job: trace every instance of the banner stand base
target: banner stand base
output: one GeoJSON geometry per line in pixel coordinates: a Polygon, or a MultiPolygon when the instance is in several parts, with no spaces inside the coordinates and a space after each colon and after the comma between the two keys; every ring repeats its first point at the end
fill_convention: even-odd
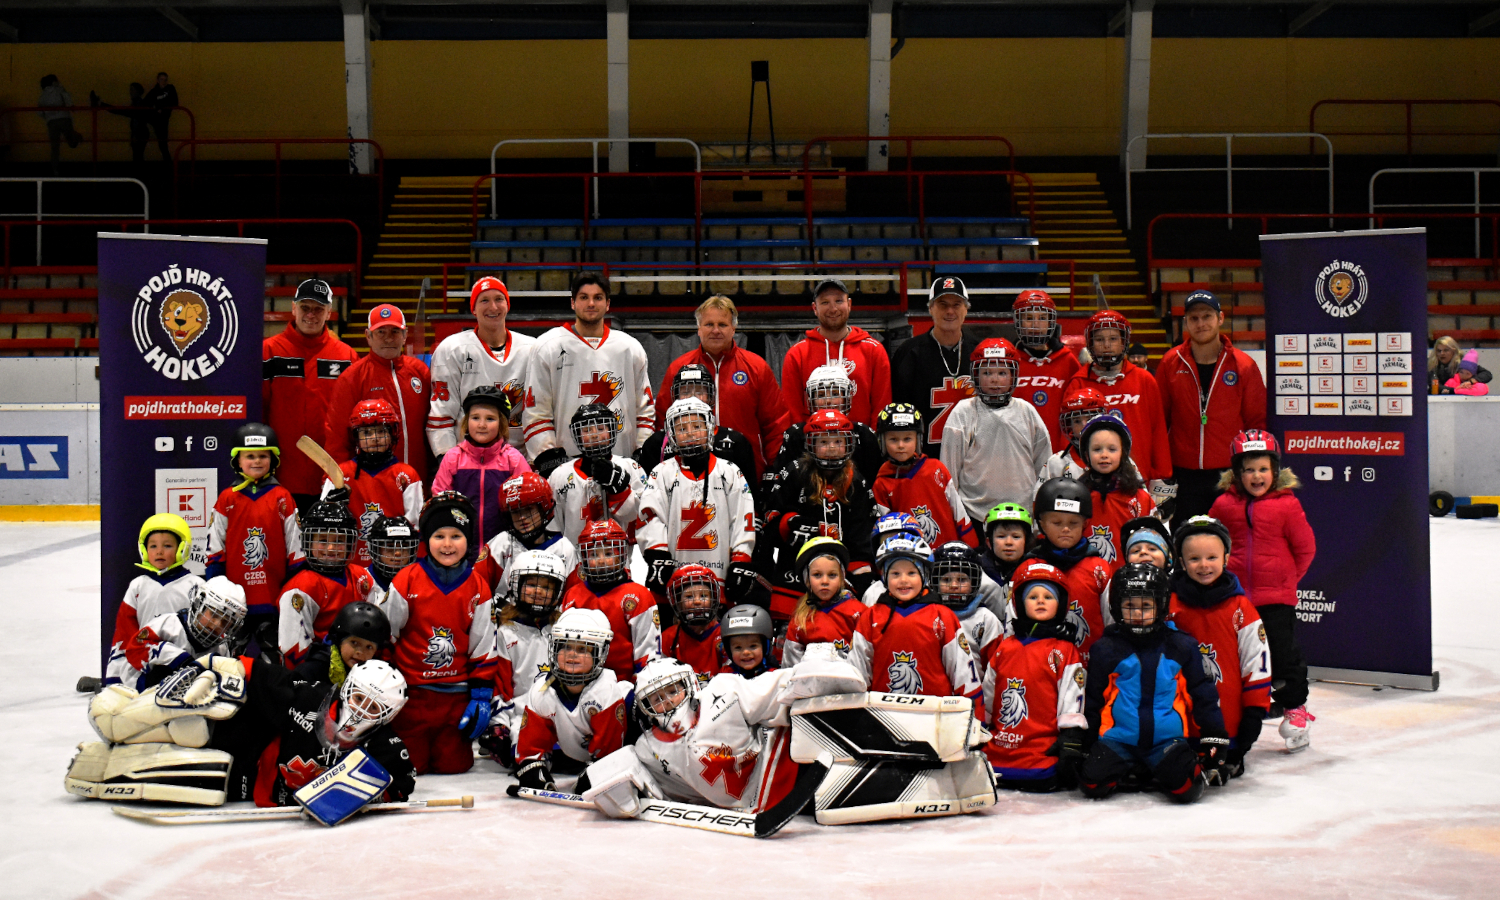
{"type": "Polygon", "coordinates": [[[1428,675],[1417,675],[1313,666],[1308,666],[1308,680],[1424,691],[1436,691],[1439,686],[1440,673],[1435,671],[1428,675]]]}

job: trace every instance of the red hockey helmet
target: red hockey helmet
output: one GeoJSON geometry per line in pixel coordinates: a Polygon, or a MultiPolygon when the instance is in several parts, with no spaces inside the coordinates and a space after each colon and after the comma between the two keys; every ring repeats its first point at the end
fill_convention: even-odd
{"type": "Polygon", "coordinates": [[[989,338],[980,342],[971,354],[971,367],[976,396],[988,407],[999,408],[1008,405],[1019,376],[1019,352],[1010,342],[1002,338],[989,338]],[[982,376],[995,371],[1008,371],[1010,375],[1009,384],[1002,388],[986,387],[982,376]]]}
{"type": "Polygon", "coordinates": [[[1272,460],[1273,472],[1279,472],[1280,464],[1280,449],[1275,437],[1269,432],[1259,429],[1248,429],[1238,433],[1231,441],[1231,459],[1232,467],[1236,473],[1240,472],[1245,457],[1255,455],[1269,455],[1272,460]]]}
{"type": "Polygon", "coordinates": [[[1048,293],[1038,289],[1029,289],[1019,292],[1013,304],[1012,311],[1016,329],[1021,343],[1031,346],[1045,346],[1051,338],[1057,319],[1056,305],[1048,293]]]}
{"type": "Polygon", "coordinates": [[[677,620],[697,629],[702,629],[717,619],[722,595],[722,582],[712,570],[702,565],[688,564],[677,567],[667,586],[667,594],[677,620]],[[692,597],[687,596],[688,589],[695,586],[702,586],[708,589],[707,596],[695,593],[692,597]]]}
{"type": "Polygon", "coordinates": [[[359,452],[367,452],[361,445],[359,429],[369,426],[385,426],[390,436],[390,446],[387,450],[393,450],[400,442],[402,430],[401,420],[395,411],[387,401],[378,399],[367,399],[360,402],[354,406],[348,422],[349,440],[359,452]]]}
{"type": "Polygon", "coordinates": [[[1131,341],[1131,325],[1129,319],[1119,312],[1111,309],[1097,311],[1088,319],[1085,328],[1086,341],[1089,352],[1100,366],[1106,369],[1111,369],[1120,365],[1124,358],[1126,350],[1131,341]],[[1094,349],[1094,336],[1099,330],[1112,328],[1118,330],[1120,337],[1120,351],[1114,354],[1101,354],[1094,349]]]}
{"type": "Polygon", "coordinates": [[[555,509],[555,499],[550,483],[535,472],[528,471],[502,482],[499,505],[500,510],[508,514],[510,519],[510,529],[522,538],[531,538],[538,534],[552,517],[555,509]],[[538,511],[534,514],[521,512],[533,508],[538,511]]]}
{"type": "Polygon", "coordinates": [[[1030,626],[1046,623],[1033,620],[1026,611],[1024,601],[1030,587],[1036,584],[1045,585],[1052,591],[1058,602],[1055,614],[1045,622],[1060,622],[1066,618],[1069,606],[1069,600],[1065,574],[1055,566],[1040,559],[1031,558],[1022,562],[1011,576],[1013,618],[1017,627],[1015,634],[1020,637],[1029,636],[1030,626]]]}
{"type": "Polygon", "coordinates": [[[581,531],[578,542],[580,572],[585,581],[596,582],[607,582],[615,580],[624,575],[630,551],[628,539],[624,528],[612,519],[590,522],[581,531]]]}
{"type": "Polygon", "coordinates": [[[504,297],[508,307],[510,302],[510,298],[507,287],[498,278],[491,276],[485,276],[476,281],[471,289],[470,304],[470,312],[474,311],[477,305],[477,301],[480,295],[488,291],[499,291],[504,297]]]}
{"type": "Polygon", "coordinates": [[[1067,394],[1063,402],[1060,415],[1060,426],[1076,447],[1083,427],[1090,419],[1107,411],[1107,400],[1103,393],[1095,388],[1085,385],[1074,389],[1067,394]]]}
{"type": "Polygon", "coordinates": [[[851,420],[843,413],[833,409],[824,409],[813,413],[804,427],[804,450],[812,455],[817,466],[822,469],[829,471],[841,470],[854,453],[855,435],[851,420]],[[824,457],[817,452],[820,440],[826,438],[843,438],[843,450],[841,455],[834,457],[824,457]]]}

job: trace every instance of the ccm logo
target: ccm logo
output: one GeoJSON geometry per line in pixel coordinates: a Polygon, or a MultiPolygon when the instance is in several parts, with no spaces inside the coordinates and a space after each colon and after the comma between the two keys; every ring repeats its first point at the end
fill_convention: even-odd
{"type": "Polygon", "coordinates": [[[924,697],[917,695],[882,695],[879,701],[900,704],[906,704],[919,705],[924,702],[924,697]]]}
{"type": "Polygon", "coordinates": [[[951,803],[939,803],[937,804],[924,804],[913,807],[913,814],[933,814],[951,811],[951,803]]]}
{"type": "Polygon", "coordinates": [[[106,787],[102,793],[106,796],[129,796],[135,794],[136,790],[135,786],[116,786],[112,787],[106,787]]]}

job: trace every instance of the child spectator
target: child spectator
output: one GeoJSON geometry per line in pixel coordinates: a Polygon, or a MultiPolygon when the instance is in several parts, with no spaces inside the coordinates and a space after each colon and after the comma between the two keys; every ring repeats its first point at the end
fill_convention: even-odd
{"type": "Polygon", "coordinates": [[[1236,576],[1224,567],[1232,547],[1228,531],[1218,519],[1199,515],[1180,525],[1173,536],[1178,571],[1173,575],[1170,620],[1176,628],[1197,640],[1202,667],[1217,688],[1224,725],[1232,740],[1219,772],[1210,772],[1209,783],[1223,783],[1244,773],[1244,757],[1257,738],[1268,706],[1271,672],[1265,628],[1236,576]]]}
{"type": "Polygon", "coordinates": [[[210,517],[206,578],[222,575],[245,588],[249,613],[248,632],[258,637],[262,624],[275,624],[279,597],[289,567],[302,559],[296,500],[273,476],[279,461],[278,437],[270,427],[259,423],[247,423],[236,430],[231,451],[231,471],[241,479],[240,483],[220,493],[210,517]]]}
{"type": "Polygon", "coordinates": [[[580,583],[566,591],[563,606],[565,610],[577,608],[603,611],[613,632],[606,664],[619,682],[629,684],[645,664],[661,655],[660,619],[655,599],[645,587],[630,580],[628,570],[630,547],[624,529],[611,519],[591,523],[584,528],[578,541],[580,583]]]}
{"type": "Polygon", "coordinates": [[[921,452],[923,429],[921,413],[911,404],[900,403],[887,405],[877,416],[876,434],[884,462],[874,483],[876,510],[880,514],[895,510],[907,513],[915,519],[925,540],[932,546],[958,540],[973,548],[978,544],[974,529],[951,475],[941,461],[929,457],[921,452]]]}
{"type": "Polygon", "coordinates": [[[1035,491],[1035,478],[1051,454],[1051,441],[1041,417],[1029,403],[1012,397],[1019,371],[1018,352],[1007,340],[993,337],[979,343],[971,357],[976,394],[955,404],[942,435],[941,458],[954,480],[971,521],[982,520],[990,509],[1002,502],[1027,503],[1035,491]]]}
{"type": "Polygon", "coordinates": [[[789,668],[801,661],[807,644],[831,642],[843,657],[849,652],[856,623],[867,607],[847,589],[846,572],[850,557],[848,549],[840,542],[830,537],[814,537],[802,544],[795,565],[805,589],[791,616],[785,636],[781,656],[781,668],[789,668]]]}
{"type": "Polygon", "coordinates": [[[596,609],[569,609],[562,613],[552,627],[549,642],[549,668],[546,679],[536,681],[524,699],[520,729],[516,739],[517,782],[523,787],[541,790],[556,790],[551,770],[556,766],[576,769],[611,753],[628,742],[629,700],[634,690],[631,683],[618,681],[606,662],[614,633],[606,614],[596,609]]]}
{"type": "Polygon", "coordinates": [[[991,509],[985,520],[985,548],[980,555],[980,562],[987,576],[1005,590],[1015,569],[1032,549],[1033,535],[1033,519],[1026,507],[1012,503],[1001,503],[991,509]]]}
{"type": "Polygon", "coordinates": [[[392,516],[382,516],[370,528],[368,541],[371,553],[371,565],[368,570],[375,581],[378,595],[383,599],[396,574],[416,560],[419,541],[417,528],[404,517],[392,516]]]}
{"type": "Polygon", "coordinates": [[[441,491],[428,500],[419,519],[426,555],[399,573],[393,580],[384,606],[391,621],[395,664],[412,688],[408,702],[392,725],[408,749],[417,773],[463,773],[474,765],[472,741],[488,728],[496,667],[496,633],[489,587],[474,571],[476,511],[462,494],[441,491]]]}
{"type": "Polygon", "coordinates": [[[557,533],[545,529],[555,510],[552,488],[544,478],[535,472],[524,472],[501,484],[500,510],[505,519],[505,528],[488,543],[488,555],[475,566],[493,585],[496,604],[502,607],[510,598],[510,580],[507,574],[514,558],[530,550],[541,550],[556,556],[563,564],[568,588],[577,583],[578,555],[573,542],[557,533]]]}
{"type": "Polygon", "coordinates": [[[1103,394],[1093,387],[1075,386],[1068,392],[1063,401],[1060,417],[1060,430],[1069,443],[1051,456],[1038,474],[1037,486],[1053,478],[1067,476],[1080,480],[1087,468],[1080,442],[1083,429],[1093,417],[1107,412],[1106,402],[1103,394]]]}
{"type": "Polygon", "coordinates": [[[181,517],[166,513],[149,516],[140,529],[138,544],[141,561],[135,565],[147,573],[136,576],[130,583],[116,612],[116,622],[102,686],[123,683],[129,671],[134,670],[125,659],[126,644],[140,632],[143,624],[186,608],[205,582],[184,565],[189,560],[192,541],[190,527],[181,517]]]}
{"type": "Polygon", "coordinates": [[[990,655],[1004,635],[1005,624],[1000,616],[982,603],[981,584],[985,579],[977,551],[962,542],[954,541],[942,545],[935,551],[932,580],[940,602],[954,612],[967,636],[977,671],[982,673],[990,655]]]}
{"type": "MultiPolygon", "coordinates": [[[[364,400],[354,406],[349,423],[349,444],[356,449],[354,458],[339,464],[348,494],[347,501],[351,513],[358,522],[358,544],[354,560],[368,568],[372,558],[368,544],[371,527],[381,516],[403,516],[412,526],[416,524],[424,498],[422,482],[412,467],[397,460],[391,449],[400,441],[401,420],[385,400],[364,400]]],[[[331,481],[324,479],[321,497],[326,500],[334,489],[331,481]]]]}
{"type": "Polygon", "coordinates": [[[1149,564],[1170,574],[1172,570],[1172,545],[1170,533],[1165,523],[1153,516],[1144,516],[1125,523],[1121,530],[1125,562],[1149,564]]]}
{"type": "Polygon", "coordinates": [[[342,499],[336,493],[312,505],[303,519],[304,564],[283,586],[279,602],[278,642],[284,664],[291,668],[299,664],[313,646],[323,641],[339,611],[345,606],[356,601],[377,602],[383,598],[383,593],[365,567],[352,562],[358,527],[342,499]]]}
{"type": "Polygon", "coordinates": [[[672,609],[675,622],[662,631],[662,655],[673,658],[691,667],[702,685],[722,670],[727,661],[720,651],[719,618],[723,592],[722,584],[713,571],[701,565],[687,564],[677,568],[666,587],[665,594],[672,609]]]}
{"type": "Polygon", "coordinates": [[[613,411],[604,405],[590,403],[578,407],[571,418],[570,429],[573,441],[580,449],[581,455],[556,467],[547,478],[557,504],[548,530],[564,535],[576,545],[586,525],[608,518],[629,526],[632,530],[637,516],[639,499],[647,484],[645,472],[633,459],[611,453],[621,426],[613,411]]]}
{"type": "Polygon", "coordinates": [[[178,668],[206,654],[237,656],[244,645],[242,631],[248,612],[243,589],[222,576],[218,576],[197,588],[186,609],[166,613],[149,620],[125,642],[121,660],[111,660],[110,683],[118,683],[138,691],[144,691],[160,682],[178,668]]]}
{"type": "Polygon", "coordinates": [[[718,628],[721,644],[721,656],[727,660],[719,672],[737,675],[744,678],[752,678],[777,668],[772,659],[772,648],[774,628],[770,615],[765,609],[751,604],[742,604],[729,609],[721,619],[718,628]]]}
{"type": "Polygon", "coordinates": [[[1110,584],[1112,624],[1095,646],[1088,663],[1085,709],[1092,749],[1080,769],[1080,785],[1085,797],[1107,799],[1140,764],[1148,768],[1156,787],[1176,803],[1192,803],[1201,798],[1206,786],[1204,767],[1219,770],[1229,743],[1213,681],[1204,670],[1197,640],[1167,625],[1168,598],[1171,590],[1167,573],[1150,565],[1128,564],[1115,573],[1110,584]],[[1202,762],[1187,740],[1190,727],[1198,733],[1202,762]]]}
{"type": "Polygon", "coordinates": [[[480,518],[476,529],[480,542],[487,543],[502,531],[505,517],[499,508],[503,483],[515,476],[532,470],[521,453],[508,443],[511,403],[503,392],[491,385],[482,385],[467,393],[462,402],[463,416],[460,426],[463,439],[444,455],[434,481],[434,492],[456,491],[469,498],[480,518]]]}
{"type": "Polygon", "coordinates": [[[1297,585],[1305,575],[1316,553],[1315,536],[1293,491],[1301,485],[1290,469],[1281,468],[1279,447],[1271,433],[1255,430],[1242,432],[1232,442],[1232,467],[1219,482],[1222,493],[1212,507],[1211,514],[1226,526],[1230,539],[1229,570],[1240,582],[1261,618],[1270,655],[1273,705],[1268,717],[1274,718],[1278,705],[1285,713],[1279,730],[1288,750],[1295,753],[1310,744],[1310,722],[1316,719],[1305,708],[1308,692],[1307,667],[1295,636],[1297,585]]]}
{"type": "Polygon", "coordinates": [[[1477,350],[1469,350],[1464,355],[1454,375],[1445,382],[1442,388],[1442,393],[1472,396],[1483,396],[1489,394],[1489,385],[1478,380],[1477,376],[1479,369],[1477,350]]]}
{"type": "Polygon", "coordinates": [[[1086,532],[1090,543],[1105,562],[1116,568],[1122,558],[1121,529],[1125,522],[1154,513],[1155,504],[1130,456],[1131,436],[1123,421],[1112,415],[1107,414],[1094,417],[1085,427],[1080,440],[1086,451],[1088,469],[1081,480],[1090,490],[1092,513],[1087,517],[1086,532]]]}
{"type": "Polygon", "coordinates": [[[991,649],[984,680],[985,718],[993,739],[985,747],[999,786],[1029,792],[1047,792],[1076,785],[1088,724],[1083,713],[1086,677],[1083,659],[1074,642],[1067,618],[1068,599],[1062,571],[1039,560],[1028,560],[1015,573],[1013,633],[991,649]]]}
{"type": "Polygon", "coordinates": [[[313,647],[293,670],[297,677],[306,680],[323,681],[338,687],[345,681],[350,670],[358,664],[374,659],[389,647],[391,634],[390,622],[384,611],[377,605],[363,601],[355,601],[344,606],[334,618],[328,629],[326,639],[313,647]]]}
{"type": "Polygon", "coordinates": [[[981,685],[966,634],[952,611],[938,602],[929,589],[934,554],[923,540],[900,535],[886,539],[876,558],[886,590],[879,603],[862,614],[857,622],[848,661],[858,670],[872,691],[901,694],[968,697],[976,704],[975,715],[980,715],[981,685]]]}
{"type": "Polygon", "coordinates": [[[1041,534],[1029,555],[1055,566],[1064,573],[1068,597],[1068,620],[1074,631],[1074,640],[1086,659],[1092,643],[1103,633],[1107,614],[1106,591],[1114,568],[1102,559],[1085,534],[1085,524],[1092,511],[1091,491],[1081,483],[1065,477],[1046,482],[1038,492],[1033,513],[1041,534]]]}
{"type": "Polygon", "coordinates": [[[495,681],[495,708],[489,731],[479,737],[480,746],[495,760],[508,768],[514,766],[514,739],[520,733],[523,704],[532,687],[543,679],[549,671],[551,627],[559,617],[566,575],[563,562],[553,554],[536,549],[519,553],[504,571],[512,602],[498,611],[497,666],[495,681]]]}
{"type": "Polygon", "coordinates": [[[1049,294],[1041,289],[1022,290],[1015,298],[1012,309],[1020,349],[1017,388],[1037,410],[1047,428],[1052,451],[1067,450],[1069,437],[1060,426],[1060,415],[1066,409],[1060,405],[1065,397],[1065,387],[1082,368],[1074,351],[1062,343],[1055,304],[1049,294]]]}

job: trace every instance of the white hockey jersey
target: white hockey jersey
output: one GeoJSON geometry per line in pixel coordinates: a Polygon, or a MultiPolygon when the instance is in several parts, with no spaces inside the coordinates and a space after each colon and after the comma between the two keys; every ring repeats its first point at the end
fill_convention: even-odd
{"type": "Polygon", "coordinates": [[[612,672],[606,669],[579,694],[565,701],[561,690],[548,678],[535,683],[525,697],[521,724],[516,736],[515,756],[518,763],[545,757],[555,746],[571,759],[587,763],[604,757],[622,747],[630,705],[633,701],[633,685],[618,681],[612,672]]]}
{"type": "Polygon", "coordinates": [[[704,478],[698,478],[681,466],[679,458],[668,458],[654,469],[640,498],[636,532],[637,543],[644,550],[666,550],[680,564],[697,564],[710,568],[722,581],[732,561],[749,562],[755,546],[754,510],[752,497],[746,478],[735,463],[710,455],[704,478]]]}
{"type": "Polygon", "coordinates": [[[169,570],[170,579],[159,575],[143,574],[133,579],[128,586],[116,615],[116,624],[105,672],[104,685],[124,683],[131,688],[135,685],[121,679],[120,673],[124,673],[126,644],[140,632],[144,624],[186,608],[195,592],[205,584],[203,579],[183,567],[169,570]]]}
{"type": "Polygon", "coordinates": [[[1002,623],[1000,617],[982,602],[968,616],[960,616],[959,620],[968,638],[970,647],[976,666],[976,671],[982,675],[985,671],[991,654],[1000,641],[1010,633],[1009,623],[1002,623]]]}
{"type": "Polygon", "coordinates": [[[117,683],[138,691],[143,689],[142,678],[150,669],[161,666],[175,667],[208,653],[227,656],[234,655],[239,651],[239,643],[221,642],[211,647],[199,649],[188,635],[182,611],[175,611],[150,619],[123,646],[118,656],[112,653],[107,670],[107,684],[117,683]]]}
{"type": "Polygon", "coordinates": [[[510,586],[507,574],[515,557],[530,550],[538,550],[550,553],[562,560],[566,573],[571,574],[576,570],[579,562],[575,544],[566,537],[555,533],[548,533],[542,545],[537,547],[527,547],[510,531],[502,531],[488,542],[489,557],[497,573],[495,590],[493,600],[497,610],[510,602],[510,586]]]}
{"type": "Polygon", "coordinates": [[[613,463],[625,469],[628,479],[628,489],[610,497],[605,497],[603,488],[586,475],[580,459],[573,459],[554,469],[548,480],[556,501],[552,518],[546,530],[562,534],[575,545],[583,528],[587,523],[607,517],[615,520],[633,534],[640,498],[648,483],[644,469],[631,458],[617,455],[612,458],[613,463]]]}
{"type": "Polygon", "coordinates": [[[496,351],[485,345],[475,330],[471,329],[448,336],[434,349],[431,361],[431,398],[426,428],[427,439],[434,455],[441,456],[459,441],[458,424],[462,414],[462,400],[470,391],[482,385],[492,385],[503,392],[511,403],[509,443],[520,451],[525,447],[522,426],[527,371],[537,339],[508,329],[504,347],[496,351]]]}
{"type": "Polygon", "coordinates": [[[631,456],[652,433],[655,413],[645,351],[636,339],[605,324],[602,339],[585,339],[576,334],[571,323],[551,330],[538,338],[526,376],[527,391],[522,419],[526,456],[532,460],[545,450],[560,446],[572,457],[580,455],[569,428],[572,416],[579,406],[593,402],[610,407],[618,416],[621,428],[613,450],[617,456],[631,456]]]}
{"type": "Polygon", "coordinates": [[[1038,472],[1036,483],[1033,490],[1032,499],[1043,483],[1054,478],[1069,476],[1076,480],[1080,480],[1087,471],[1086,467],[1074,460],[1071,445],[1048,457],[1047,461],[1038,472]]]}
{"type": "Polygon", "coordinates": [[[519,731],[521,715],[527,697],[533,688],[548,673],[550,660],[549,645],[551,625],[539,628],[517,619],[499,624],[497,638],[498,663],[492,724],[508,728],[514,740],[519,731]]]}
{"type": "Polygon", "coordinates": [[[1007,406],[997,409],[986,406],[975,396],[958,402],[951,411],[942,435],[940,458],[951,474],[972,522],[983,523],[989,511],[996,505],[1006,502],[1029,506],[1034,496],[1037,475],[1051,454],[1051,441],[1044,422],[1030,403],[1014,397],[1007,406]]]}

